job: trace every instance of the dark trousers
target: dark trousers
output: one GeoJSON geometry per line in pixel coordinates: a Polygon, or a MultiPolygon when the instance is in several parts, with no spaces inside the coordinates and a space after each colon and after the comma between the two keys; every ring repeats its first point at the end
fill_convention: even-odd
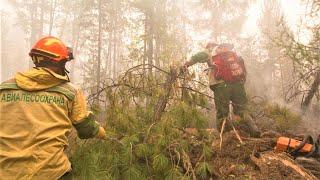
{"type": "Polygon", "coordinates": [[[248,109],[247,107],[248,101],[244,85],[244,82],[237,82],[233,83],[221,83],[211,86],[210,87],[214,94],[216,110],[216,125],[218,130],[220,131],[222,127],[223,121],[224,119],[228,119],[230,108],[230,102],[233,109],[233,114],[240,117],[240,121],[236,122],[232,121],[232,122],[227,121],[225,127],[225,131],[229,131],[232,130],[231,123],[236,126],[240,129],[244,130],[252,135],[250,136],[258,137],[260,136],[260,132],[258,128],[248,113],[248,109]]]}
{"type": "Polygon", "coordinates": [[[247,102],[248,102],[246,93],[243,82],[238,82],[234,83],[220,83],[209,87],[213,90],[214,94],[214,98],[216,109],[216,124],[218,129],[220,130],[223,122],[223,119],[228,117],[230,109],[229,106],[231,102],[233,109],[233,113],[238,116],[243,117],[243,116],[247,109],[247,102]]]}

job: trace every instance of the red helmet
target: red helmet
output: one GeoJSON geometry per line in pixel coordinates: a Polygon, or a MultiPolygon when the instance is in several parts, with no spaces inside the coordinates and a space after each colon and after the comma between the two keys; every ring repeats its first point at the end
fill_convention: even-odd
{"type": "Polygon", "coordinates": [[[53,61],[57,62],[64,61],[64,60],[68,61],[73,59],[72,49],[67,47],[61,40],[55,37],[51,36],[47,36],[47,37],[42,38],[38,41],[35,44],[32,48],[29,54],[32,58],[35,57],[39,56],[46,57],[53,61]]]}

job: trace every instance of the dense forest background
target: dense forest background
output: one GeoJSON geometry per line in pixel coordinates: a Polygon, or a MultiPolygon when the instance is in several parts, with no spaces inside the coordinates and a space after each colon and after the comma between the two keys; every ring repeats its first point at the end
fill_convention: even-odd
{"type": "MultiPolygon", "coordinates": [[[[99,91],[104,85],[117,79],[128,69],[140,64],[151,65],[166,69],[170,66],[178,66],[185,62],[192,54],[202,49],[205,43],[210,39],[220,43],[233,43],[238,54],[244,57],[249,73],[247,85],[250,96],[259,96],[303,110],[310,105],[309,112],[319,113],[319,24],[319,1],[295,1],[296,6],[300,6],[300,11],[296,10],[290,13],[286,13],[286,2],[277,0],[264,1],[260,0],[220,1],[201,0],[197,1],[181,0],[80,0],[76,1],[56,0],[27,1],[17,0],[3,0],[2,4],[6,5],[1,11],[1,80],[9,79],[16,71],[25,70],[34,65],[28,59],[28,50],[37,39],[45,35],[53,35],[62,39],[74,49],[76,60],[69,63],[70,75],[71,79],[86,90],[87,94],[92,94],[99,91]]],[[[193,68],[194,78],[205,83],[207,79],[204,70],[206,66],[198,65],[193,68]]],[[[144,73],[157,75],[156,70],[148,68],[144,73]]],[[[206,88],[207,93],[211,92],[206,88]]]]}
{"type": "Polygon", "coordinates": [[[0,0],[1,82],[11,77],[18,71],[24,71],[34,66],[28,56],[29,48],[42,36],[52,35],[61,39],[74,49],[75,60],[68,64],[69,76],[73,82],[84,89],[91,109],[96,115],[97,119],[106,129],[107,141],[95,140],[89,141],[78,140],[74,131],[69,138],[71,148],[67,151],[73,165],[73,177],[88,179],[187,179],[232,178],[237,177],[259,179],[271,177],[278,179],[288,178],[295,179],[299,177],[285,165],[281,169],[278,163],[264,163],[270,166],[274,173],[258,168],[259,164],[252,156],[257,149],[264,151],[272,151],[274,146],[272,138],[245,139],[245,144],[231,132],[224,135],[205,129],[215,127],[214,93],[208,88],[207,64],[198,64],[191,67],[188,72],[180,72],[179,68],[195,53],[202,50],[209,39],[218,43],[231,43],[235,45],[235,51],[244,58],[248,74],[246,85],[249,101],[249,111],[252,118],[263,132],[275,131],[273,138],[282,135],[312,134],[318,137],[320,129],[320,0],[0,0]]]}

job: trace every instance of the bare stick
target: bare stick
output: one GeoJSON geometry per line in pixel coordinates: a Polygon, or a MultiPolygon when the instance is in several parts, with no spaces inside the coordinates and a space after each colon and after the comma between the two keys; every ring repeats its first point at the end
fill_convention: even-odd
{"type": "Polygon", "coordinates": [[[243,142],[239,134],[235,128],[233,124],[232,126],[234,133],[235,131],[236,136],[240,142],[242,145],[243,143],[243,142]]]}
{"type": "Polygon", "coordinates": [[[227,120],[228,119],[224,118],[220,133],[220,150],[222,149],[223,135],[223,131],[224,133],[225,125],[227,120]]]}

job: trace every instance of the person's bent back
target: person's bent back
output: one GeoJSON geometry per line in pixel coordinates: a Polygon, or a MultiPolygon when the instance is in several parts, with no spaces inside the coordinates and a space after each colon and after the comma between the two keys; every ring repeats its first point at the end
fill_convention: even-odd
{"type": "Polygon", "coordinates": [[[79,137],[83,139],[95,137],[104,138],[105,134],[104,129],[97,124],[93,119],[91,114],[87,111],[86,104],[82,91],[69,82],[69,79],[65,72],[65,63],[73,58],[71,50],[64,45],[59,39],[52,37],[46,37],[37,42],[29,54],[37,67],[25,73],[17,73],[14,78],[4,82],[0,86],[0,177],[6,179],[58,179],[66,173],[71,171],[71,165],[64,151],[68,145],[67,136],[70,132],[73,125],[76,129],[79,137]]]}

